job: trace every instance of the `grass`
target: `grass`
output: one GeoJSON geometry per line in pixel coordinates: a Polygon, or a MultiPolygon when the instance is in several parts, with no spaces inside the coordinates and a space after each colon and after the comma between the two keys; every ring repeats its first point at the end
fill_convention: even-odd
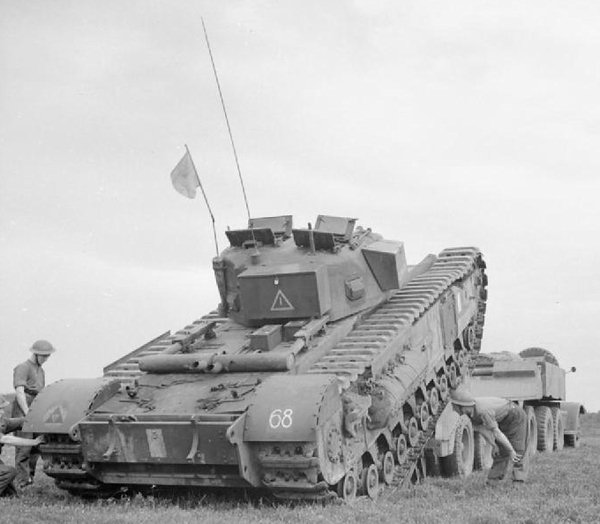
{"type": "MultiPolygon", "coordinates": [[[[0,498],[0,521],[15,523],[113,523],[190,523],[195,522],[228,523],[312,522],[317,523],[383,523],[387,522],[426,523],[464,522],[469,523],[516,523],[600,522],[600,414],[586,414],[582,420],[583,431],[582,446],[577,449],[567,448],[559,453],[537,454],[533,461],[529,481],[523,485],[514,485],[510,481],[494,488],[485,486],[485,473],[478,472],[465,479],[428,478],[421,484],[376,502],[363,497],[350,504],[290,504],[257,498],[249,499],[229,494],[203,494],[172,499],[137,496],[130,498],[88,501],[79,499],[57,489],[49,478],[40,473],[34,485],[26,490],[20,498],[0,498]]],[[[2,458],[9,463],[13,463],[6,447],[2,458]]]]}

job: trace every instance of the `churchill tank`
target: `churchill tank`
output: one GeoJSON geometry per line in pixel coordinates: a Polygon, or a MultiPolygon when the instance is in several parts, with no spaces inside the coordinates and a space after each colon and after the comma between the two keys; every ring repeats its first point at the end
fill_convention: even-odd
{"type": "Polygon", "coordinates": [[[279,497],[304,498],[340,497],[347,500],[361,494],[376,498],[386,486],[400,486],[430,473],[467,474],[473,467],[473,435],[469,420],[453,411],[448,392],[464,377],[481,345],[487,296],[485,262],[476,247],[451,247],[409,266],[402,241],[386,239],[351,218],[319,215],[313,227],[293,228],[291,215],[250,219],[246,228],[225,231],[230,245],[212,261],[220,300],[217,308],[174,333],[166,332],[107,366],[101,378],[63,379],[48,386],[34,399],[23,430],[46,436],[41,448],[45,473],[54,478],[58,487],[83,496],[162,487],[208,488],[212,487],[268,490],[279,497]]]}

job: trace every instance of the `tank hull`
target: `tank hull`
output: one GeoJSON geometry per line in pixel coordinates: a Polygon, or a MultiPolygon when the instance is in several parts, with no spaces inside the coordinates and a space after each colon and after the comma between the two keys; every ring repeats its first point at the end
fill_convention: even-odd
{"type": "MultiPolygon", "coordinates": [[[[99,403],[85,402],[68,415],[77,423],[52,430],[45,413],[62,405],[61,396],[77,386],[49,387],[38,396],[28,416],[28,430],[48,436],[40,449],[46,460],[46,473],[54,477],[60,487],[83,494],[147,486],[238,487],[268,489],[279,495],[304,498],[353,494],[342,491],[355,480],[359,487],[375,470],[386,483],[392,483],[388,468],[392,454],[393,482],[399,484],[424,473],[426,447],[434,437],[435,421],[444,409],[449,385],[455,385],[468,370],[470,355],[479,351],[485,310],[485,265],[477,248],[447,249],[405,278],[402,289],[388,293],[377,305],[333,321],[326,316],[306,322],[291,336],[266,353],[268,362],[290,362],[283,368],[247,367],[240,365],[209,367],[220,359],[208,360],[222,348],[234,348],[232,355],[247,353],[254,328],[212,313],[171,336],[165,336],[106,370],[104,381],[97,384],[97,391],[114,391],[99,403]],[[144,357],[160,356],[150,373],[139,371],[144,357]],[[195,360],[203,364],[190,370],[190,362],[195,360]],[[184,358],[169,358],[181,352],[184,358]]],[[[93,388],[88,384],[85,398],[95,398],[93,388]]]]}

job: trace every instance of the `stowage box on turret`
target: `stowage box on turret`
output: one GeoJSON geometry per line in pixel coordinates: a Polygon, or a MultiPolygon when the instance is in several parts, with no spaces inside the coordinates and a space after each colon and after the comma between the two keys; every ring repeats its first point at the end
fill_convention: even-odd
{"type": "Polygon", "coordinates": [[[446,249],[414,265],[407,265],[403,242],[385,239],[368,229],[357,227],[354,218],[319,216],[313,228],[293,229],[291,216],[251,219],[248,228],[226,231],[230,246],[212,262],[221,300],[218,309],[173,334],[167,333],[109,365],[101,379],[60,380],[45,389],[32,405],[23,430],[47,436],[40,450],[46,459],[45,472],[56,479],[58,486],[74,493],[87,494],[162,486],[263,488],[283,497],[316,498],[338,495],[346,500],[362,493],[375,498],[383,485],[397,485],[428,473],[469,474],[473,460],[473,436],[469,420],[455,413],[447,402],[448,391],[466,372],[472,354],[480,349],[485,308],[487,278],[479,249],[467,247],[446,249]]]}

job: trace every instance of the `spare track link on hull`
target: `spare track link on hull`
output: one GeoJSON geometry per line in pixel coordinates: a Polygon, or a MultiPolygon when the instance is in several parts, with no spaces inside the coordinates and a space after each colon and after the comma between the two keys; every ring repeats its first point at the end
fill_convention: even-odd
{"type": "MultiPolygon", "coordinates": [[[[336,374],[346,388],[365,372],[378,355],[384,351],[400,330],[414,324],[452,284],[464,278],[477,269],[481,269],[484,283],[483,271],[485,265],[477,248],[451,248],[441,252],[432,267],[392,295],[388,300],[362,319],[353,330],[307,371],[311,373],[336,374]]],[[[480,349],[485,311],[485,291],[479,298],[478,311],[474,321],[475,341],[473,349],[476,353],[480,349]]]]}

